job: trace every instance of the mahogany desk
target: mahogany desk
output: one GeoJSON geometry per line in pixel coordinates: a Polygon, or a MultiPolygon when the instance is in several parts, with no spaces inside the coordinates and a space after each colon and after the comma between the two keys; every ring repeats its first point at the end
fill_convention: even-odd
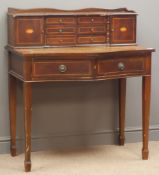
{"type": "Polygon", "coordinates": [[[31,131],[32,109],[32,83],[41,83],[57,81],[92,81],[112,79],[119,79],[119,144],[124,145],[125,136],[124,135],[125,109],[126,83],[126,78],[131,77],[142,76],[143,79],[142,84],[142,104],[143,112],[142,116],[143,138],[142,159],[148,159],[148,138],[149,124],[150,102],[151,69],[151,55],[154,49],[148,49],[138,46],[121,46],[117,47],[95,46],[90,47],[50,48],[32,48],[18,49],[7,47],[9,55],[9,95],[10,117],[11,146],[11,155],[16,157],[16,84],[17,80],[21,80],[23,84],[24,106],[25,138],[25,159],[24,163],[26,172],[31,171],[31,131]]]}

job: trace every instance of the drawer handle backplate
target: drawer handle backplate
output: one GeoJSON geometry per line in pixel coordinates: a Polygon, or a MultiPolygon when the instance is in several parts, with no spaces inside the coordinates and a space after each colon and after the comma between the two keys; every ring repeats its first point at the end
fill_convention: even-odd
{"type": "Polygon", "coordinates": [[[58,68],[59,72],[63,73],[67,71],[67,66],[62,64],[58,66],[58,68]]]}
{"type": "Polygon", "coordinates": [[[118,69],[122,71],[126,68],[125,67],[124,63],[120,62],[119,64],[118,62],[118,69]]]}

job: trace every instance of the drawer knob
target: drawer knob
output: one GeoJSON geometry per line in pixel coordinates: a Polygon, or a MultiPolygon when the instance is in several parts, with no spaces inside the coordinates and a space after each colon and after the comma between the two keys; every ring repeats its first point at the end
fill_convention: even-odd
{"type": "Polygon", "coordinates": [[[94,32],[94,28],[91,28],[91,32],[94,32]]]}
{"type": "Polygon", "coordinates": [[[58,21],[61,23],[64,21],[61,19],[58,21]]]}
{"type": "Polygon", "coordinates": [[[95,40],[92,38],[90,38],[90,41],[93,42],[95,40]]]}
{"type": "Polygon", "coordinates": [[[58,68],[59,72],[63,73],[67,71],[67,66],[62,64],[61,65],[60,64],[58,68]]]}
{"type": "Polygon", "coordinates": [[[120,62],[119,64],[118,62],[118,69],[122,71],[126,68],[125,67],[124,63],[120,62]]]}
{"type": "Polygon", "coordinates": [[[59,29],[59,32],[62,33],[64,31],[61,29],[59,29]]]}
{"type": "Polygon", "coordinates": [[[94,22],[94,19],[92,17],[91,22],[94,22]]]}

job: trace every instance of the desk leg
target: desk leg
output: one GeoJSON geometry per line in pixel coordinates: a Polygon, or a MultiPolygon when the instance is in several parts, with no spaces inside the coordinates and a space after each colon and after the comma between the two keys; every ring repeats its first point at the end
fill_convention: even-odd
{"type": "Polygon", "coordinates": [[[25,159],[24,163],[25,167],[25,171],[27,172],[31,171],[31,126],[32,110],[32,88],[31,83],[28,83],[24,82],[23,85],[24,101],[24,116],[25,132],[25,159]]]}
{"type": "Polygon", "coordinates": [[[11,156],[16,156],[16,78],[11,75],[9,75],[9,105],[10,121],[10,133],[11,137],[10,150],[11,156]]]}
{"type": "Polygon", "coordinates": [[[150,110],[150,97],[151,81],[151,76],[145,76],[144,78],[143,76],[142,87],[143,85],[142,94],[142,112],[143,114],[142,119],[143,135],[143,142],[142,155],[142,159],[147,161],[149,152],[148,147],[148,140],[149,130],[149,126],[150,110]]]}
{"type": "Polygon", "coordinates": [[[125,125],[125,107],[126,91],[126,78],[121,78],[123,79],[119,79],[119,145],[124,145],[125,139],[125,135],[124,131],[125,125]]]}

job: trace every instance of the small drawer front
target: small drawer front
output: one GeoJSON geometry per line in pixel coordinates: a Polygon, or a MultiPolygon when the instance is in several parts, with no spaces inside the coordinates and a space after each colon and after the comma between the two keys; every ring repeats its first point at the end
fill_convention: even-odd
{"type": "Polygon", "coordinates": [[[106,17],[97,17],[92,16],[88,17],[78,17],[78,23],[81,24],[102,24],[106,22],[106,17]]]}
{"type": "Polygon", "coordinates": [[[63,77],[86,76],[91,76],[92,74],[92,65],[91,61],[87,60],[83,61],[79,60],[80,61],[64,60],[55,60],[53,61],[37,61],[33,63],[33,77],[63,77]]]}
{"type": "Polygon", "coordinates": [[[67,24],[65,25],[70,24],[76,24],[76,18],[72,17],[49,17],[47,18],[46,19],[46,24],[67,24]]]}
{"type": "Polygon", "coordinates": [[[46,36],[46,44],[49,45],[69,45],[76,44],[76,36],[56,36],[58,37],[52,36],[46,36]]]}
{"type": "Polygon", "coordinates": [[[144,72],[145,68],[144,59],[142,58],[122,58],[120,59],[112,59],[102,60],[98,61],[97,66],[97,75],[103,76],[106,75],[120,75],[120,73],[123,74],[135,73],[139,73],[144,72]]]}
{"type": "Polygon", "coordinates": [[[78,30],[78,34],[101,34],[106,33],[106,26],[93,26],[91,27],[79,27],[78,30]]]}
{"type": "Polygon", "coordinates": [[[78,43],[81,44],[96,44],[105,43],[106,41],[106,37],[104,36],[79,36],[78,39],[78,43]]]}
{"type": "Polygon", "coordinates": [[[59,34],[57,35],[62,34],[75,34],[76,32],[76,28],[75,27],[71,27],[59,26],[48,26],[46,29],[46,34],[59,34]]]}

